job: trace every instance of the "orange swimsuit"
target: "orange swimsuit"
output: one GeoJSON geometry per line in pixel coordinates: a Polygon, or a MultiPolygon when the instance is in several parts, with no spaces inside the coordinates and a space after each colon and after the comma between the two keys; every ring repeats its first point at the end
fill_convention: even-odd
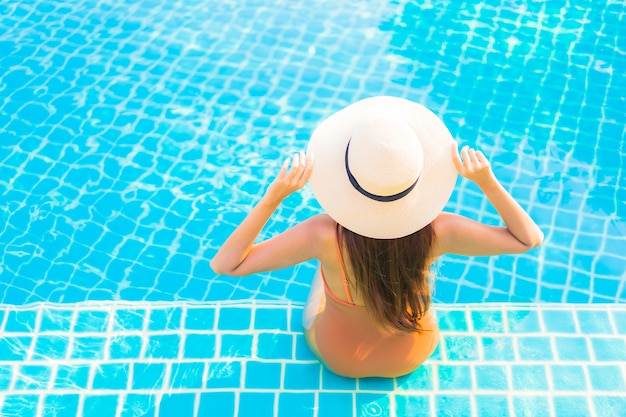
{"type": "Polygon", "coordinates": [[[341,256],[341,252],[337,242],[344,290],[348,302],[340,299],[329,288],[321,265],[320,270],[327,298],[325,309],[318,318],[315,335],[317,345],[321,358],[329,368],[338,374],[351,377],[394,377],[410,373],[432,354],[436,347],[439,339],[439,333],[436,321],[429,312],[422,320],[421,325],[424,330],[420,332],[382,331],[378,325],[372,321],[365,307],[353,303],[341,256]]]}

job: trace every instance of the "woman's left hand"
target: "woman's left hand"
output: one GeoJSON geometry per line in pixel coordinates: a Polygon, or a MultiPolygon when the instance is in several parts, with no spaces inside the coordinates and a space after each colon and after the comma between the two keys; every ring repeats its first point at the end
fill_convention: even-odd
{"type": "Polygon", "coordinates": [[[311,175],[314,163],[312,154],[305,155],[304,151],[300,151],[299,153],[295,153],[292,158],[286,158],[278,175],[270,185],[266,193],[266,197],[278,203],[294,192],[302,188],[307,182],[311,175]]]}

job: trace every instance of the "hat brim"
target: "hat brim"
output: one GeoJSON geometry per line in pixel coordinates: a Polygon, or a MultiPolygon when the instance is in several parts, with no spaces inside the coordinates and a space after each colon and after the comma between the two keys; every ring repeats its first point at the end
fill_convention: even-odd
{"type": "Polygon", "coordinates": [[[452,159],[451,149],[455,140],[443,122],[427,108],[417,103],[397,97],[377,96],[358,101],[328,117],[314,131],[308,145],[308,151],[313,153],[315,160],[314,168],[309,181],[314,195],[327,214],[344,227],[358,234],[371,238],[388,239],[406,236],[421,229],[434,220],[447,204],[456,184],[457,172],[452,159]],[[409,194],[398,200],[390,202],[381,202],[370,199],[355,189],[349,181],[345,166],[345,150],[352,133],[359,124],[377,118],[388,118],[401,120],[413,129],[424,151],[424,166],[419,182],[409,194]]]}

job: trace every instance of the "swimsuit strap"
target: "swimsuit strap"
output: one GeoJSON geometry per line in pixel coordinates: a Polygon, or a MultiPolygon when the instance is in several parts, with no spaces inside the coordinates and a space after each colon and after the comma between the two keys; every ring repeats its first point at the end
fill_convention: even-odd
{"type": "Polygon", "coordinates": [[[350,304],[354,305],[354,303],[350,293],[349,283],[348,283],[345,271],[344,266],[343,260],[339,243],[339,224],[337,224],[337,235],[336,244],[339,261],[340,268],[342,276],[343,285],[345,293],[347,300],[350,304]]]}

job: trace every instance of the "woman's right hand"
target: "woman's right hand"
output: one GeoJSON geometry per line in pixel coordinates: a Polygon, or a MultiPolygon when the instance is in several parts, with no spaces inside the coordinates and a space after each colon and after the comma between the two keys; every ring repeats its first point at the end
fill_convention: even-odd
{"type": "Polygon", "coordinates": [[[487,186],[498,182],[491,168],[489,161],[480,150],[476,150],[467,145],[463,146],[459,155],[458,149],[455,144],[452,148],[452,153],[453,161],[460,175],[474,182],[480,187],[487,186]]]}
{"type": "Polygon", "coordinates": [[[460,155],[455,146],[452,150],[454,163],[460,175],[476,183],[499,214],[506,227],[489,225],[478,222],[458,214],[443,212],[434,221],[435,233],[437,237],[437,245],[435,251],[435,256],[448,253],[470,256],[486,256],[504,254],[521,253],[529,250],[541,244],[544,236],[542,231],[529,215],[498,181],[492,171],[489,162],[482,152],[464,146],[461,150],[460,155]]]}

